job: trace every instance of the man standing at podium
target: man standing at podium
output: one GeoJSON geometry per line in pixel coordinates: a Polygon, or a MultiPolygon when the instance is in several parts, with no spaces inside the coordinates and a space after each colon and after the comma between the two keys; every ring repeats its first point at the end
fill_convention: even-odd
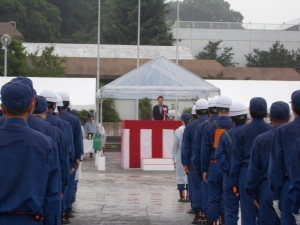
{"type": "Polygon", "coordinates": [[[165,104],[164,106],[163,103],[164,99],[163,96],[159,96],[157,99],[158,105],[155,105],[153,108],[153,119],[156,120],[164,120],[163,112],[165,108],[166,110],[166,117],[165,117],[167,121],[168,115],[167,116],[168,112],[168,108],[165,104]]]}

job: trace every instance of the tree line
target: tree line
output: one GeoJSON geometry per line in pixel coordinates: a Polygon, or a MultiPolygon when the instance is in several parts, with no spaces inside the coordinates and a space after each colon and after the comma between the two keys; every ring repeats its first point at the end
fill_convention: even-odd
{"type": "MultiPolygon", "coordinates": [[[[98,17],[98,0],[0,0],[0,22],[16,21],[18,30],[24,35],[26,42],[49,43],[97,43],[98,17]]],[[[114,44],[135,45],[137,41],[138,9],[138,0],[101,0],[101,43],[106,44],[114,44]]],[[[176,20],[177,10],[177,1],[166,2],[163,0],[141,0],[141,45],[173,45],[174,40],[169,26],[176,20]]],[[[244,20],[242,14],[230,9],[230,4],[223,0],[185,0],[180,3],[180,21],[214,21],[235,22],[244,20]]]]}
{"type": "MultiPolygon", "coordinates": [[[[300,49],[294,50],[287,50],[284,46],[280,41],[276,41],[268,50],[253,49],[253,52],[245,55],[247,62],[246,67],[254,67],[277,68],[291,68],[295,69],[300,74],[300,49]]],[[[213,59],[217,61],[221,64],[226,67],[233,67],[239,64],[233,61],[234,52],[232,52],[233,48],[225,46],[223,48],[219,46],[222,42],[222,40],[217,41],[211,41],[205,46],[203,51],[196,55],[196,59],[213,59]]]]}

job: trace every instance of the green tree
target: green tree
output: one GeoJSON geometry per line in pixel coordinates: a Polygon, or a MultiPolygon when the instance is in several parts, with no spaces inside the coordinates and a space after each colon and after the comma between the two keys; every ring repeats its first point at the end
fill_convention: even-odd
{"type": "Polygon", "coordinates": [[[30,75],[34,77],[65,77],[65,71],[66,67],[62,65],[65,61],[66,63],[66,57],[62,58],[57,55],[53,54],[55,48],[54,44],[49,47],[45,47],[42,51],[40,56],[39,53],[41,50],[39,47],[35,52],[28,55],[29,61],[30,64],[32,69],[30,75]]]}
{"type": "Polygon", "coordinates": [[[268,51],[261,50],[257,49],[253,49],[254,53],[250,53],[247,55],[245,55],[247,62],[246,66],[249,67],[261,67],[282,68],[293,68],[296,70],[300,73],[300,49],[294,50],[290,50],[285,49],[283,44],[280,44],[280,41],[276,41],[268,51]]]}
{"type": "Polygon", "coordinates": [[[219,47],[220,43],[222,43],[222,40],[218,40],[220,41],[212,42],[214,41],[209,41],[209,44],[204,47],[204,51],[200,52],[199,54],[195,56],[198,59],[213,59],[217,61],[221,64],[226,67],[234,67],[239,64],[237,63],[232,61],[234,54],[234,53],[230,52],[234,49],[231,47],[224,47],[224,48],[223,52],[219,55],[218,54],[219,50],[221,50],[221,47],[219,47]]]}
{"type": "Polygon", "coordinates": [[[88,111],[86,110],[79,110],[81,111],[77,111],[77,114],[79,118],[82,125],[84,126],[87,121],[88,121],[88,117],[90,114],[94,114],[93,110],[88,111]]]}
{"type": "MultiPolygon", "coordinates": [[[[20,42],[19,42],[14,39],[12,39],[12,41],[10,45],[8,45],[7,62],[7,76],[20,76],[20,75],[24,76],[28,76],[30,71],[30,69],[27,63],[26,62],[26,56],[25,49],[20,42]]],[[[4,50],[2,50],[2,44],[0,41],[0,76],[4,76],[4,50]]]]}
{"type": "MultiPolygon", "coordinates": [[[[106,44],[116,44],[137,45],[138,12],[138,1],[134,0],[111,0],[105,2],[105,8],[110,10],[105,11],[103,17],[101,27],[102,27],[101,38],[101,43],[106,44]]],[[[173,44],[173,36],[165,22],[165,16],[168,12],[167,7],[163,0],[141,0],[141,20],[140,45],[158,45],[169,46],[173,44]]]]}
{"type": "Polygon", "coordinates": [[[60,38],[60,34],[59,30],[61,22],[60,11],[57,7],[49,3],[45,0],[0,0],[0,22],[16,21],[18,30],[23,34],[27,42],[56,42],[60,38]]]}
{"type": "Polygon", "coordinates": [[[116,108],[114,100],[110,98],[106,98],[102,103],[103,108],[102,113],[103,118],[102,121],[105,122],[110,122],[117,123],[121,122],[121,120],[117,111],[116,108]]]}
{"type": "MultiPolygon", "coordinates": [[[[202,21],[221,22],[219,21],[228,22],[243,22],[243,15],[239,12],[230,9],[230,4],[224,0],[185,0],[182,2],[180,2],[180,9],[179,16],[181,21],[202,21]]],[[[173,1],[169,3],[169,7],[170,13],[166,18],[171,21],[177,21],[177,1],[173,1]]]]}
{"type": "Polygon", "coordinates": [[[83,29],[86,25],[87,24],[94,24],[94,22],[90,16],[93,11],[93,4],[98,6],[98,1],[92,0],[47,0],[49,4],[50,3],[54,5],[60,9],[62,21],[60,28],[60,32],[62,37],[62,39],[60,39],[60,42],[73,42],[73,40],[72,35],[77,32],[83,29]]]}
{"type": "Polygon", "coordinates": [[[151,120],[152,118],[152,109],[151,100],[147,98],[142,98],[144,99],[139,99],[139,119],[142,120],[151,120]]]}

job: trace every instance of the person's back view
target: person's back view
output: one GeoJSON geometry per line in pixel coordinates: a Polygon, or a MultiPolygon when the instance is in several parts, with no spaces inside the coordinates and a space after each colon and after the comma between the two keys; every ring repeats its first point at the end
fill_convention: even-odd
{"type": "Polygon", "coordinates": [[[9,82],[2,87],[1,92],[2,108],[6,121],[0,129],[0,180],[2,184],[0,190],[0,224],[10,225],[21,224],[23,225],[35,223],[33,224],[56,224],[59,220],[57,219],[56,210],[60,203],[60,188],[59,184],[60,174],[58,161],[52,161],[54,145],[51,138],[30,128],[26,121],[28,116],[34,105],[32,101],[32,92],[28,86],[17,82],[9,82]]]}

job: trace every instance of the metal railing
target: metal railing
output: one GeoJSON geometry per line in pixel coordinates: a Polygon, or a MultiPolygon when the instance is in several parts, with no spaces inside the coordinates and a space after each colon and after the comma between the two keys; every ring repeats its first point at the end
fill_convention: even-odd
{"type": "MultiPolygon", "coordinates": [[[[179,28],[189,28],[210,29],[239,29],[260,30],[281,30],[296,31],[300,31],[300,24],[268,24],[250,23],[230,22],[212,22],[192,21],[180,21],[179,24],[179,28]]],[[[175,23],[170,27],[175,28],[177,27],[177,21],[175,21],[175,23]]]]}

